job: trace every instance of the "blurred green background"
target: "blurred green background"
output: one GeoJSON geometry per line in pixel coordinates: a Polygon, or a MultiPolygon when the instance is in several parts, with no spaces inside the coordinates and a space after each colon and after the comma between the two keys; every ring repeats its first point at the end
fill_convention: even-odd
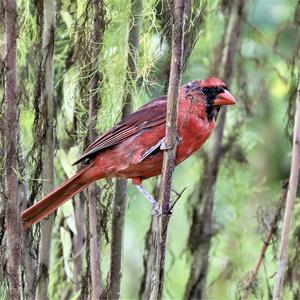
{"type": "MultiPolygon", "coordinates": [[[[224,157],[217,183],[214,215],[217,233],[214,237],[210,253],[210,262],[208,278],[208,299],[234,299],[239,293],[241,284],[253,269],[262,245],[265,229],[258,217],[262,215],[270,216],[274,211],[281,189],[281,183],[289,174],[291,144],[286,129],[288,118],[288,102],[295,83],[292,65],[294,52],[299,40],[299,29],[293,23],[297,0],[246,0],[246,20],[243,26],[242,41],[235,61],[234,77],[230,90],[239,103],[234,107],[229,107],[225,136],[236,130],[238,135],[238,142],[244,158],[241,162],[233,155],[224,157]]],[[[55,56],[56,96],[58,105],[56,129],[57,133],[56,170],[56,184],[60,183],[65,177],[75,171],[71,164],[82,150],[81,145],[68,148],[68,139],[74,127],[74,114],[84,114],[82,92],[79,84],[85,67],[84,60],[79,57],[71,67],[66,70],[65,61],[71,46],[75,46],[83,30],[88,30],[89,23],[84,25],[83,18],[86,1],[58,1],[57,31],[55,56]]],[[[202,170],[201,154],[196,154],[176,168],[173,186],[177,191],[187,188],[175,207],[170,221],[167,256],[165,299],[182,299],[189,272],[189,257],[186,246],[190,223],[188,211],[192,201],[198,199],[196,190],[202,170]]],[[[129,2],[124,0],[107,0],[106,4],[109,21],[105,32],[104,49],[99,67],[103,71],[104,83],[101,91],[102,103],[98,126],[100,131],[106,130],[119,120],[124,87],[127,39],[127,27],[129,12],[129,2]]],[[[137,108],[149,100],[163,94],[164,80],[163,71],[167,62],[167,44],[160,41],[161,29],[157,14],[158,1],[151,0],[144,2],[138,77],[144,79],[135,92],[135,107],[137,108]]],[[[35,58],[38,32],[33,5],[30,1],[19,0],[20,18],[18,56],[18,64],[21,100],[21,139],[24,152],[28,153],[32,143],[31,131],[34,115],[31,100],[34,96],[36,71],[35,58]]],[[[142,260],[144,249],[144,238],[151,219],[151,207],[130,183],[126,216],[123,263],[122,299],[136,299],[143,271],[142,260]]],[[[224,17],[220,1],[208,0],[205,20],[200,36],[190,57],[181,83],[212,76],[224,28],[224,17]]],[[[54,249],[51,279],[53,299],[64,289],[66,284],[71,285],[71,279],[67,276],[62,283],[58,274],[69,268],[70,242],[67,235],[61,235],[56,222],[55,241],[53,248],[61,238],[65,258],[58,259],[54,249]]],[[[257,289],[257,299],[268,299],[268,285],[272,286],[276,265],[273,250],[269,249],[265,261],[265,271],[261,268],[257,289]]],[[[106,278],[109,265],[109,245],[103,240],[101,254],[103,277],[106,278]]],[[[85,135],[85,124],[78,119],[79,134],[85,135]]],[[[73,209],[69,203],[58,214],[68,214],[73,209]]],[[[204,151],[211,151],[213,138],[204,146],[204,151]]],[[[154,180],[148,180],[145,184],[150,191],[153,187],[154,180]]],[[[286,291],[286,299],[291,299],[290,292],[286,291]]]]}

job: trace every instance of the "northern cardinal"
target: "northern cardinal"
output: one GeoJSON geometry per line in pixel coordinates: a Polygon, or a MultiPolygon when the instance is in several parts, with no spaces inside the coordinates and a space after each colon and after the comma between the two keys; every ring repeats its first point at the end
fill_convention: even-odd
{"type": "MultiPolygon", "coordinates": [[[[84,153],[74,164],[85,161],[86,165],[72,177],[21,214],[23,228],[27,228],[45,218],[60,206],[94,181],[104,178],[129,178],[146,196],[156,206],[154,198],[142,187],[142,180],[161,174],[163,157],[167,104],[167,97],[163,96],[149,102],[98,138],[88,147],[84,153]]],[[[178,119],[178,141],[176,157],[176,165],[182,162],[200,148],[210,135],[215,127],[216,120],[220,107],[224,105],[232,105],[236,103],[235,99],[230,93],[225,83],[217,78],[211,77],[205,80],[196,80],[180,87],[179,94],[178,119]]]]}

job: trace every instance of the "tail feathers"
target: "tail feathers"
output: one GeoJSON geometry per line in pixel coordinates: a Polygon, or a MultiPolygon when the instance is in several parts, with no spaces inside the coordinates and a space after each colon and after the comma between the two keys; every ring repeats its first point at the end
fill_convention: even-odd
{"type": "Polygon", "coordinates": [[[88,169],[93,165],[91,164],[81,170],[72,177],[63,183],[63,184],[47,195],[35,204],[22,212],[21,216],[23,224],[23,228],[26,229],[30,227],[34,224],[44,219],[58,208],[68,200],[83,190],[89,183],[85,183],[80,181],[80,176],[88,169]]]}

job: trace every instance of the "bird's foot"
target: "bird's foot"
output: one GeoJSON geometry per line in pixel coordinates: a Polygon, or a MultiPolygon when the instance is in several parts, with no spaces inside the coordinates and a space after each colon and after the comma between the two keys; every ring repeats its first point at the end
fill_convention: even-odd
{"type": "MultiPolygon", "coordinates": [[[[144,152],[141,156],[139,160],[140,163],[142,161],[150,155],[156,150],[158,149],[163,151],[172,148],[172,146],[168,146],[166,142],[165,137],[162,139],[156,144],[144,152]]],[[[176,144],[179,145],[182,140],[183,139],[179,136],[177,136],[176,139],[176,144]]]]}
{"type": "MultiPolygon", "coordinates": [[[[154,198],[145,188],[143,185],[139,184],[135,184],[136,188],[141,192],[152,205],[153,206],[152,215],[157,217],[161,215],[161,212],[160,205],[154,198]]],[[[163,213],[163,215],[170,215],[172,214],[172,210],[178,199],[181,195],[182,194],[179,194],[175,191],[172,188],[172,191],[176,193],[178,197],[175,201],[170,201],[170,203],[168,211],[163,213]]]]}
{"type": "MultiPolygon", "coordinates": [[[[160,142],[160,149],[163,150],[167,150],[172,148],[173,146],[171,145],[167,145],[165,136],[160,142]]],[[[179,136],[177,136],[176,139],[176,144],[179,145],[182,140],[183,139],[179,136]]]]}
{"type": "MultiPolygon", "coordinates": [[[[151,216],[158,217],[162,215],[160,210],[160,206],[158,202],[156,206],[155,205],[151,213],[153,215],[151,216]]],[[[168,215],[168,216],[172,215],[172,212],[170,208],[167,212],[163,213],[163,215],[168,215]]]]}
{"type": "Polygon", "coordinates": [[[161,215],[160,210],[160,206],[158,202],[157,203],[154,207],[151,213],[153,217],[154,216],[157,217],[161,215]]]}

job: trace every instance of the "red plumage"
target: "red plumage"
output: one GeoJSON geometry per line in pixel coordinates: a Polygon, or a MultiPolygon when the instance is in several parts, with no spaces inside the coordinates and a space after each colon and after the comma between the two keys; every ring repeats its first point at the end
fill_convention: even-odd
{"type": "MultiPolygon", "coordinates": [[[[140,184],[143,180],[161,174],[163,155],[160,142],[164,137],[165,133],[167,102],[165,95],[148,103],[119,123],[106,133],[102,135],[90,145],[82,156],[76,163],[83,161],[88,161],[86,166],[59,187],[22,213],[23,227],[27,228],[46,217],[64,203],[94,181],[104,178],[131,178],[134,184],[140,184]]],[[[220,106],[225,105],[235,104],[235,99],[228,91],[225,83],[218,79],[212,77],[205,80],[193,81],[181,87],[179,94],[178,119],[178,132],[179,142],[176,157],[176,164],[180,163],[200,148],[213,131],[220,106]]]]}

